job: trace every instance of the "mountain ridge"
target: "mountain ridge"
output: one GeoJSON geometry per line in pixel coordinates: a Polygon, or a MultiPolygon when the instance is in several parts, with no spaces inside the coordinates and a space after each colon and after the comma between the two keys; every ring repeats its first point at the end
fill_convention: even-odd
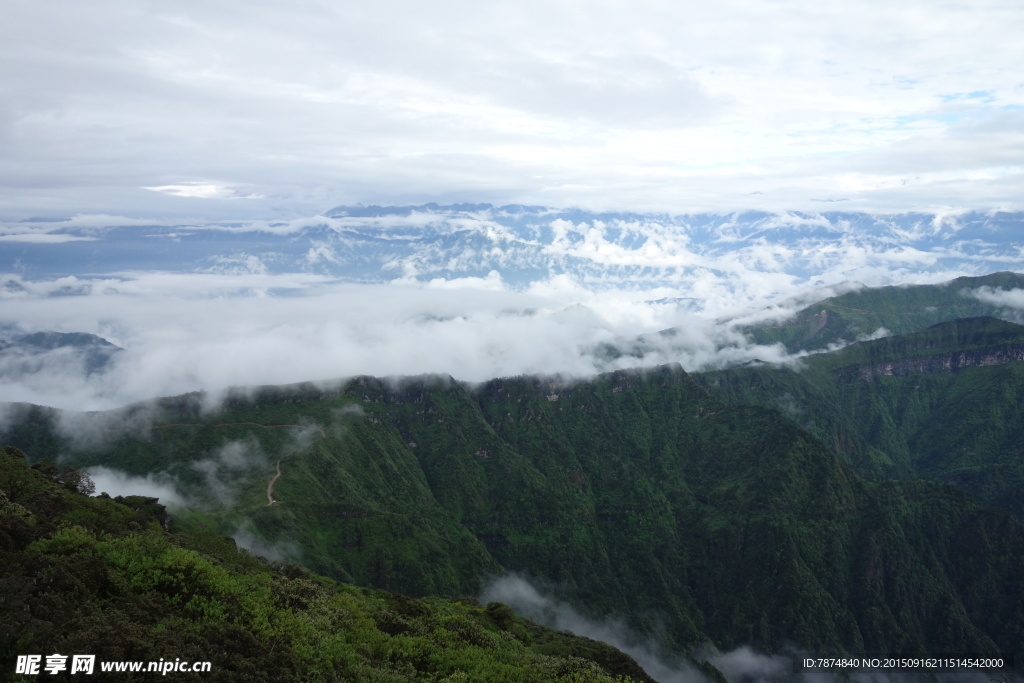
{"type": "MultiPolygon", "coordinates": [[[[744,645],[772,654],[794,646],[817,652],[1010,653],[1024,638],[1024,597],[1012,588],[1023,583],[1024,531],[1019,485],[1024,474],[1014,462],[1024,425],[1011,407],[1024,399],[1024,362],[982,363],[997,349],[1017,348],[1024,326],[975,316],[802,357],[796,366],[762,364],[691,374],[677,364],[607,373],[586,380],[519,375],[470,385],[442,375],[383,379],[365,376],[336,381],[237,390],[214,402],[201,394],[183,395],[88,415],[27,405],[7,407],[0,441],[93,473],[101,483],[117,476],[166,490],[188,505],[175,518],[183,527],[233,535],[270,556],[289,557],[333,579],[420,596],[473,594],[487,578],[513,571],[553,587],[559,598],[598,619],[617,617],[632,631],[683,651],[711,643],[726,649],[744,645]],[[872,382],[841,380],[858,368],[894,363],[943,364],[950,354],[976,354],[956,372],[872,375],[872,382]]],[[[921,301],[960,294],[932,286],[921,301]]],[[[900,291],[872,295],[894,298],[881,314],[898,309],[900,291]]]]}
{"type": "MultiPolygon", "coordinates": [[[[654,682],[631,657],[603,643],[544,628],[514,615],[507,606],[493,601],[485,607],[474,600],[419,599],[344,585],[310,574],[293,564],[271,565],[236,547],[233,541],[199,529],[188,531],[167,524],[165,509],[153,499],[92,497],[50,475],[45,461],[29,468],[23,452],[8,446],[0,449],[0,553],[4,568],[0,606],[0,664],[7,675],[15,671],[15,661],[29,653],[91,653],[104,680],[134,680],[138,677],[107,673],[104,664],[117,661],[154,662],[164,676],[178,664],[205,663],[212,680],[299,681],[365,680],[370,681],[418,680],[455,682],[472,680],[551,681],[654,682]]],[[[713,681],[725,682],[713,666],[695,666],[713,681]]]]}
{"type": "MultiPolygon", "coordinates": [[[[309,568],[362,584],[419,595],[471,593],[481,576],[497,571],[525,571],[556,583],[567,600],[602,615],[619,614],[641,634],[663,623],[672,642],[694,646],[709,638],[722,648],[746,644],[771,652],[793,642],[818,650],[924,652],[960,647],[989,653],[1008,651],[1024,622],[1012,597],[980,587],[987,581],[1013,582],[1017,566],[998,559],[1024,555],[1024,529],[1009,515],[986,510],[952,486],[925,482],[873,482],[861,478],[815,437],[774,410],[722,403],[679,368],[667,367],[641,372],[616,372],[588,382],[564,383],[537,378],[496,379],[475,389],[437,377],[390,384],[370,378],[351,380],[334,396],[315,385],[261,391],[205,416],[197,402],[185,400],[174,407],[146,435],[121,434],[98,449],[54,445],[79,468],[102,463],[144,476],[177,461],[168,473],[201,489],[208,471],[239,492],[234,502],[193,514],[193,521],[226,529],[242,524],[268,544],[297,543],[309,568]],[[282,475],[274,487],[275,506],[266,506],[265,488],[279,457],[282,475]],[[234,469],[229,456],[239,444],[248,448],[246,469],[234,469]],[[909,600],[910,581],[928,587],[927,600],[909,600]],[[986,538],[964,556],[958,538],[986,538]],[[923,533],[926,528],[944,529],[941,541],[923,533]]],[[[44,423],[3,437],[43,444],[44,423]]]]}
{"type": "Polygon", "coordinates": [[[984,316],[999,317],[1006,307],[982,301],[968,294],[981,288],[1024,289],[1024,274],[1006,271],[981,276],[962,276],[946,282],[932,285],[906,285],[858,289],[841,295],[827,298],[803,308],[787,319],[778,322],[747,325],[740,328],[753,342],[761,344],[781,343],[791,352],[824,349],[830,344],[853,341],[882,329],[891,334],[915,332],[937,323],[967,317],[984,316]]]}

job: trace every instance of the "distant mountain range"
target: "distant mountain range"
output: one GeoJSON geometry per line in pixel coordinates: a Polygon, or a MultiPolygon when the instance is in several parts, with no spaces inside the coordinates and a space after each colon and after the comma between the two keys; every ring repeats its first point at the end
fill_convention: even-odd
{"type": "MultiPolygon", "coordinates": [[[[1022,213],[898,214],[886,215],[834,212],[814,214],[800,212],[678,215],[590,212],[515,205],[496,207],[485,204],[426,205],[398,207],[338,207],[321,215],[280,222],[165,224],[111,217],[78,217],[61,221],[32,221],[3,227],[10,240],[0,240],[0,269],[30,280],[75,276],[87,280],[127,276],[143,270],[236,274],[308,272],[352,281],[377,282],[402,278],[416,279],[486,277],[494,270],[511,287],[564,274],[597,286],[617,286],[625,283],[672,286],[701,277],[734,277],[743,272],[761,272],[812,283],[818,277],[831,282],[830,273],[866,274],[883,267],[898,272],[990,272],[1020,265],[1022,259],[1017,245],[1024,223],[1022,213]]],[[[4,286],[12,294],[24,285],[10,278],[4,286]]],[[[84,283],[68,282],[63,293],[72,294],[84,283]]]]}
{"type": "Polygon", "coordinates": [[[0,339],[0,377],[9,381],[15,381],[24,376],[38,372],[43,365],[55,365],[78,364],[86,375],[104,371],[115,355],[124,350],[96,335],[85,333],[63,333],[48,331],[19,335],[8,341],[0,339]]]}

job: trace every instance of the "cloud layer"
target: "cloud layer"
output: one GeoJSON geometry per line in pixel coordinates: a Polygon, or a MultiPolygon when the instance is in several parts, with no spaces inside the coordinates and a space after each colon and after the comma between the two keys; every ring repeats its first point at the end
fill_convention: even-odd
{"type": "Polygon", "coordinates": [[[918,210],[946,206],[1018,208],[1024,152],[1024,90],[1019,77],[1019,37],[1024,30],[1024,7],[999,0],[970,2],[762,3],[740,0],[711,4],[526,2],[504,5],[449,0],[429,5],[401,0],[359,6],[315,0],[302,3],[177,2],[30,2],[14,0],[0,29],[0,214],[15,218],[107,211],[152,216],[287,218],[337,203],[467,200],[663,210],[808,209],[833,201],[855,210],[918,210]]]}
{"type": "Polygon", "coordinates": [[[30,356],[0,354],[0,385],[4,398],[80,410],[104,409],[158,396],[235,386],[313,381],[367,374],[377,376],[444,373],[469,382],[520,374],[588,375],[619,368],[673,362],[693,371],[748,360],[785,361],[781,348],[753,346],[727,322],[781,319],[813,301],[861,286],[945,281],[961,275],[1022,269],[1021,214],[957,213],[894,215],[792,213],[708,215],[590,214],[540,208],[438,207],[338,209],[324,216],[287,221],[141,224],[102,216],[0,225],[0,233],[87,236],[92,242],[0,245],[0,257],[12,259],[20,272],[0,273],[0,330],[6,338],[43,330],[93,333],[121,347],[103,371],[92,373],[82,357],[60,349],[30,356]],[[612,349],[637,349],[632,355],[617,356],[612,349]],[[655,334],[676,327],[672,337],[655,334]]]}
{"type": "MultiPolygon", "coordinates": [[[[496,578],[485,586],[480,600],[504,602],[520,615],[557,630],[567,630],[575,634],[610,644],[631,656],[652,677],[661,683],[708,683],[709,679],[685,661],[663,655],[654,638],[634,633],[619,620],[613,618],[597,619],[585,616],[568,604],[539,590],[523,577],[514,574],[496,578]]],[[[797,651],[776,655],[761,654],[744,645],[724,653],[709,645],[691,654],[699,661],[706,661],[719,670],[730,683],[770,682],[811,683],[837,683],[842,680],[857,683],[917,683],[921,681],[935,681],[939,683],[988,683],[992,681],[1020,683],[1020,675],[997,672],[998,680],[984,670],[921,672],[910,670],[865,670],[837,673],[823,670],[801,669],[797,663],[809,653],[797,651]]]]}

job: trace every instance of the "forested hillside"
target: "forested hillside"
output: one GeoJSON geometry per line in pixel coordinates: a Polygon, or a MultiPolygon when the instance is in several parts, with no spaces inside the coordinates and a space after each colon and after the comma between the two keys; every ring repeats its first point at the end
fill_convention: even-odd
{"type": "Polygon", "coordinates": [[[1019,409],[1024,396],[1024,326],[985,317],[953,320],[916,333],[853,344],[839,351],[805,357],[798,367],[750,366],[697,375],[697,379],[718,396],[735,405],[753,404],[776,408],[820,438],[847,463],[865,476],[944,481],[957,485],[988,504],[999,506],[1024,520],[1024,416],[1019,409]]]}
{"type": "Polygon", "coordinates": [[[949,652],[1008,653],[1024,640],[1024,565],[1024,529],[1011,515],[986,508],[953,485],[920,481],[875,481],[861,477],[823,441],[775,409],[731,405],[710,394],[677,366],[643,372],[619,372],[578,384],[534,378],[498,379],[474,388],[438,377],[387,382],[364,377],[340,384],[269,388],[229,399],[217,411],[204,410],[197,396],[171,399],[114,414],[72,415],[23,407],[3,438],[46,457],[63,455],[76,466],[105,465],[139,476],[162,473],[198,511],[182,515],[183,523],[256,536],[267,548],[293,557],[311,570],[340,579],[419,596],[473,594],[487,577],[510,569],[546,581],[571,603],[596,615],[619,615],[642,634],[661,629],[664,641],[682,649],[710,640],[723,649],[745,644],[771,653],[791,644],[819,651],[949,652]],[[281,472],[269,503],[268,484],[279,464],[281,472]]]}
{"type": "MultiPolygon", "coordinates": [[[[546,629],[516,616],[500,602],[481,606],[472,599],[415,598],[342,584],[310,574],[294,564],[275,567],[237,548],[231,540],[200,530],[169,530],[164,508],[149,498],[89,498],[47,473],[48,465],[29,467],[23,452],[9,446],[0,450],[0,561],[3,567],[0,598],[0,674],[6,680],[14,674],[17,655],[95,654],[94,676],[100,680],[140,680],[138,675],[102,672],[103,662],[210,662],[210,672],[197,675],[211,681],[483,681],[652,681],[632,659],[606,644],[546,629]]],[[[53,679],[79,679],[66,669],[53,679]]],[[[715,681],[717,672],[705,665],[704,674],[715,681]]]]}
{"type": "Polygon", "coordinates": [[[976,297],[972,294],[982,288],[1005,289],[1024,288],[1024,273],[1000,272],[979,277],[961,277],[939,284],[863,288],[820,301],[777,323],[746,326],[743,330],[753,341],[763,344],[782,342],[789,351],[820,350],[838,342],[851,342],[875,333],[882,327],[888,335],[917,332],[935,324],[961,318],[981,316],[999,316],[1005,312],[1003,307],[976,297]]]}

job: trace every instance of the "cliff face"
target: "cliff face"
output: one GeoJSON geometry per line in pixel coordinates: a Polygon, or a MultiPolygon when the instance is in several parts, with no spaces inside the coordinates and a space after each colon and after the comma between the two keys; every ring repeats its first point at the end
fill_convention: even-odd
{"type": "Polygon", "coordinates": [[[1024,326],[988,317],[971,317],[943,323],[918,332],[851,344],[836,351],[807,356],[803,368],[745,367],[707,373],[699,379],[705,387],[733,405],[753,404],[777,409],[823,440],[829,447],[858,472],[871,478],[925,479],[954,483],[980,500],[1024,519],[1024,461],[1019,457],[1024,441],[1024,419],[1017,408],[1024,400],[1024,356],[1024,326]]]}
{"type": "Polygon", "coordinates": [[[918,374],[926,374],[948,372],[956,372],[965,368],[1002,365],[1015,361],[1024,360],[1024,344],[1009,344],[1003,346],[954,352],[914,358],[906,358],[871,364],[861,364],[838,369],[832,372],[841,382],[872,381],[882,377],[901,377],[918,374]]]}

